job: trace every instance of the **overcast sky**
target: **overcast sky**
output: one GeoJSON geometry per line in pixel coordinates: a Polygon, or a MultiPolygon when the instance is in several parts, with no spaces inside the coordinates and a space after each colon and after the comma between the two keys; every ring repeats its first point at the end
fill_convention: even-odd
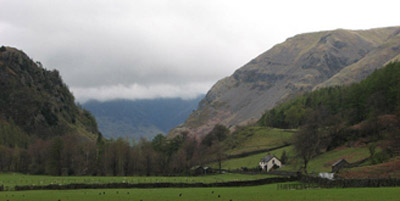
{"type": "Polygon", "coordinates": [[[289,37],[300,33],[341,28],[352,29],[364,29],[400,25],[399,9],[400,1],[365,1],[338,0],[334,1],[242,0],[112,0],[0,0],[0,44],[15,47],[24,51],[36,61],[41,61],[46,69],[58,69],[64,80],[73,92],[79,102],[83,102],[89,99],[108,100],[120,98],[131,99],[174,97],[190,98],[206,93],[217,80],[230,75],[237,69],[258,55],[289,37]]]}

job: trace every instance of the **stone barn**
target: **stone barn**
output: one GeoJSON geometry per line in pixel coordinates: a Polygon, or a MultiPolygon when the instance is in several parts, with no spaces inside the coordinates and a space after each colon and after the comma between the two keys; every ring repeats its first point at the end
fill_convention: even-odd
{"type": "Polygon", "coordinates": [[[340,171],[339,170],[343,168],[347,168],[350,167],[350,163],[348,163],[345,159],[341,159],[339,160],[333,164],[332,165],[332,173],[336,173],[340,171]]]}
{"type": "Polygon", "coordinates": [[[213,173],[213,170],[210,168],[208,167],[198,166],[194,168],[194,174],[197,175],[203,175],[213,173]]]}

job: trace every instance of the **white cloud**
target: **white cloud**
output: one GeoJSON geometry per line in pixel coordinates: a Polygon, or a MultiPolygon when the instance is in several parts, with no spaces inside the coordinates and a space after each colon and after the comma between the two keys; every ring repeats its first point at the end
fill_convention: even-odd
{"type": "MultiPolygon", "coordinates": [[[[374,1],[349,1],[345,0],[329,1],[305,0],[301,1],[289,0],[272,1],[256,0],[237,1],[227,0],[214,0],[210,1],[198,0],[120,0],[116,1],[106,0],[0,0],[0,44],[14,46],[25,51],[29,56],[43,63],[46,68],[58,69],[66,83],[73,89],[78,99],[106,97],[106,93],[114,93],[111,97],[122,98],[128,96],[123,93],[117,94],[107,89],[117,86],[140,86],[153,89],[163,85],[178,88],[182,86],[194,86],[198,83],[214,83],[219,79],[229,75],[244,64],[271,47],[287,38],[300,33],[340,28],[359,29],[399,25],[398,14],[399,1],[388,0],[374,1]]],[[[155,91],[153,97],[162,96],[161,92],[155,91]]],[[[174,94],[184,96],[183,92],[174,94]]],[[[189,91],[198,89],[184,88],[189,91]]]]}

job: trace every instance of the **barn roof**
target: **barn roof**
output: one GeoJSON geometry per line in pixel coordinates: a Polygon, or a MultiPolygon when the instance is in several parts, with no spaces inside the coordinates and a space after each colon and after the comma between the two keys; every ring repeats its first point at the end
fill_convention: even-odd
{"type": "Polygon", "coordinates": [[[335,166],[343,162],[348,163],[345,159],[341,159],[337,161],[333,164],[331,165],[334,166],[335,166]]]}

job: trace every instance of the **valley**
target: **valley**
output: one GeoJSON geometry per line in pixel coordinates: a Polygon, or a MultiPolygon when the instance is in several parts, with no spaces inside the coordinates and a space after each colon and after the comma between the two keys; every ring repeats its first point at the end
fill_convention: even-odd
{"type": "Polygon", "coordinates": [[[81,106],[92,113],[98,123],[100,132],[107,138],[115,138],[123,137],[134,138],[138,140],[142,137],[146,138],[150,140],[158,134],[165,134],[169,132],[169,130],[183,123],[185,119],[189,116],[192,111],[196,109],[199,102],[203,96],[198,97],[193,99],[185,100],[178,98],[174,98],[134,100],[116,100],[100,102],[92,100],[85,103],[81,106]]]}
{"type": "Polygon", "coordinates": [[[0,200],[82,200],[126,200],[265,200],[265,193],[273,200],[371,200],[381,199],[395,200],[400,184],[400,62],[396,60],[400,54],[400,27],[390,27],[356,31],[341,29],[296,35],[268,50],[214,85],[206,95],[188,100],[177,98],[130,100],[92,101],[79,105],[57,70],[48,70],[16,48],[1,46],[0,54],[0,200]],[[280,186],[293,187],[287,190],[280,186]]]}

